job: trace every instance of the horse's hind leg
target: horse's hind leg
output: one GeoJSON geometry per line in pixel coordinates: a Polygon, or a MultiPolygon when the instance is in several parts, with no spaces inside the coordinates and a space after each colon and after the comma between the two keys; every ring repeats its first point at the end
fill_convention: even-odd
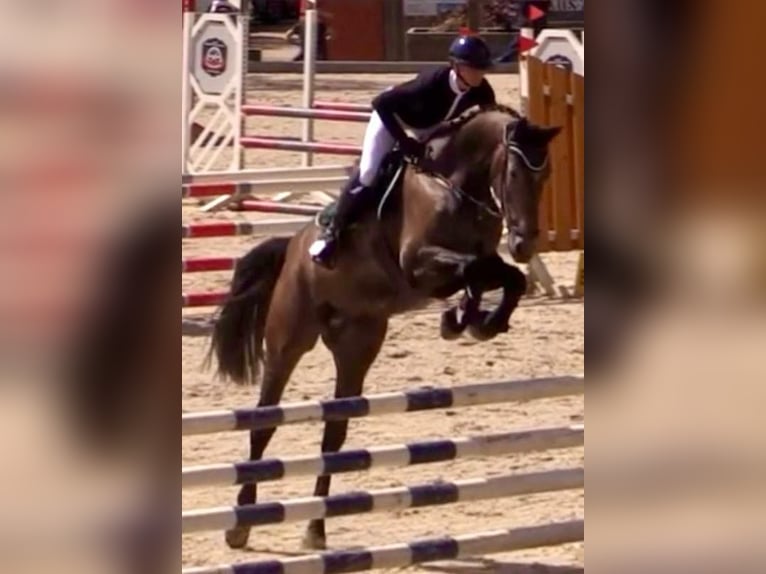
{"type": "MultiPolygon", "coordinates": [[[[265,335],[267,352],[265,357],[262,384],[258,406],[273,406],[280,402],[285,386],[301,357],[315,345],[319,335],[319,325],[310,309],[297,303],[310,300],[301,293],[282,291],[278,287],[273,296],[265,335]]],[[[260,460],[276,429],[272,428],[250,431],[250,461],[260,460]]],[[[243,548],[248,542],[250,527],[237,527],[226,531],[225,539],[230,548],[243,548]]],[[[257,503],[257,486],[254,482],[242,485],[237,498],[239,506],[257,503]]]]}
{"type": "MultiPolygon", "coordinates": [[[[343,320],[338,326],[328,327],[322,334],[323,340],[332,353],[336,367],[337,375],[335,394],[336,398],[359,396],[362,392],[364,380],[370,367],[377,356],[385,339],[388,323],[387,319],[372,318],[364,319],[343,320]]],[[[326,422],[322,443],[322,453],[339,452],[347,436],[348,420],[326,422]]],[[[314,549],[322,549],[326,547],[325,523],[323,519],[310,521],[304,540],[304,546],[314,549]]],[[[314,495],[324,497],[329,494],[331,475],[324,475],[317,478],[314,495]]]]}

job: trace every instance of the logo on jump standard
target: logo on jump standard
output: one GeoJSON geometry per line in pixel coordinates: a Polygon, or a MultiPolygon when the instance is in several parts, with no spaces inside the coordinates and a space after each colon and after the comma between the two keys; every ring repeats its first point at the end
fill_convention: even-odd
{"type": "Polygon", "coordinates": [[[549,63],[565,69],[571,72],[573,69],[573,64],[572,60],[568,57],[564,55],[560,54],[556,54],[546,59],[546,63],[549,63]]]}
{"type": "Polygon", "coordinates": [[[226,71],[227,63],[227,47],[225,43],[216,38],[211,38],[202,43],[201,66],[204,71],[211,76],[218,76],[222,74],[226,71]]]}

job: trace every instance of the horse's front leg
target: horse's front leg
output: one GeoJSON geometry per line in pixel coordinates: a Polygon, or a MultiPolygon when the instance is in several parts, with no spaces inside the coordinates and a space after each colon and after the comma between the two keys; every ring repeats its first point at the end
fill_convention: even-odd
{"type": "Polygon", "coordinates": [[[482,292],[477,287],[465,286],[464,292],[458,304],[450,308],[442,314],[441,323],[441,337],[447,340],[452,340],[457,339],[468,328],[475,324],[480,323],[485,319],[485,312],[481,311],[482,292]]]}
{"type": "Polygon", "coordinates": [[[494,255],[479,259],[469,265],[465,272],[467,284],[476,286],[483,291],[488,291],[502,288],[503,294],[500,304],[492,311],[478,311],[472,315],[468,328],[471,335],[482,341],[490,339],[509,330],[509,321],[521,298],[526,292],[526,278],[524,274],[518,267],[508,264],[498,255],[494,255]]]}
{"type": "Polygon", "coordinates": [[[467,326],[479,320],[479,309],[481,298],[481,291],[478,286],[469,287],[466,281],[466,270],[479,259],[476,255],[464,254],[440,247],[428,246],[415,248],[411,246],[402,255],[402,268],[411,287],[433,298],[444,299],[465,288],[466,292],[459,306],[450,309],[442,314],[441,325],[441,337],[448,340],[456,339],[464,332],[467,326]]]}

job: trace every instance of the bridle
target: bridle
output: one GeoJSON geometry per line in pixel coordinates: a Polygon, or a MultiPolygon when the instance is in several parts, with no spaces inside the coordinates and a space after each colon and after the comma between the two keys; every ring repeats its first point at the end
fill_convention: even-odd
{"type": "MultiPolygon", "coordinates": [[[[526,168],[535,173],[539,173],[543,171],[548,167],[549,161],[549,155],[547,151],[541,161],[537,164],[533,163],[529,157],[525,152],[517,143],[513,141],[511,130],[513,126],[510,123],[505,129],[504,143],[506,152],[505,157],[505,167],[503,174],[502,184],[505,189],[508,185],[507,181],[510,177],[510,156],[514,155],[522,161],[526,168]]],[[[505,208],[505,193],[499,193],[494,185],[490,185],[490,192],[496,208],[501,218],[505,208]]]]}
{"type": "Polygon", "coordinates": [[[506,144],[508,152],[514,154],[519,157],[529,170],[535,172],[542,172],[548,166],[549,160],[549,155],[547,151],[542,161],[538,164],[534,164],[519,146],[511,142],[506,144]]]}
{"type": "MultiPolygon", "coordinates": [[[[431,175],[445,187],[486,212],[494,218],[504,219],[505,206],[504,193],[498,193],[496,186],[491,184],[489,187],[492,200],[491,204],[474,197],[461,188],[452,184],[450,180],[440,174],[432,173],[431,175]]],[[[508,124],[505,128],[504,140],[505,156],[505,166],[503,172],[502,182],[503,190],[508,186],[507,181],[510,177],[510,156],[514,155],[520,158],[526,168],[535,173],[539,173],[545,170],[549,163],[549,155],[547,151],[541,161],[535,164],[523,149],[513,140],[511,131],[514,125],[508,124]]]]}

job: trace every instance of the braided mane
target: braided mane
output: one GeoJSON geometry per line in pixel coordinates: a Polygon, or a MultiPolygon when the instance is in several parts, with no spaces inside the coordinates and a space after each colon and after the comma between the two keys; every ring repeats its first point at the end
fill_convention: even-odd
{"type": "Polygon", "coordinates": [[[479,115],[488,112],[501,112],[509,115],[519,120],[522,116],[511,107],[497,103],[492,105],[480,106],[475,106],[467,110],[455,118],[444,122],[432,132],[428,139],[430,140],[450,134],[456,131],[464,125],[479,115]]]}

